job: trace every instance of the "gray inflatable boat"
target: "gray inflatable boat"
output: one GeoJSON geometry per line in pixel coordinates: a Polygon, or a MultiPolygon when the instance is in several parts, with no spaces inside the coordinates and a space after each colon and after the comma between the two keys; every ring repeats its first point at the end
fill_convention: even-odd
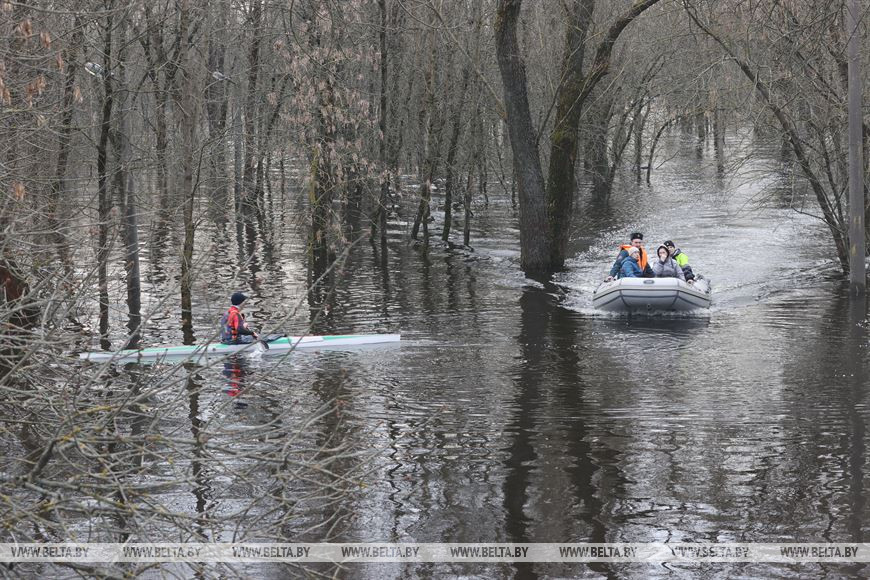
{"type": "Polygon", "coordinates": [[[625,278],[603,283],[593,293],[593,307],[598,310],[616,312],[689,311],[709,308],[712,300],[711,288],[708,280],[700,276],[693,285],[675,278],[625,278]]]}

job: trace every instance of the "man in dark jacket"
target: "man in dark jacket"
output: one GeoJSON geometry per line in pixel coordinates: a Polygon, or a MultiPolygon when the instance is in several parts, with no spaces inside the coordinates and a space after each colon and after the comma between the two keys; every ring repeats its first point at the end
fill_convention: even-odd
{"type": "Polygon", "coordinates": [[[639,253],[637,261],[643,277],[652,277],[653,273],[648,263],[646,251],[643,247],[643,233],[636,232],[631,234],[630,239],[630,245],[621,245],[619,253],[605,281],[610,281],[620,273],[623,261],[627,258],[629,249],[633,247],[637,249],[639,253]]]}
{"type": "Polygon", "coordinates": [[[668,249],[672,258],[678,263],[682,270],[686,281],[692,284],[695,278],[692,268],[689,264],[689,257],[678,248],[676,248],[674,242],[668,239],[663,245],[668,249]]]}

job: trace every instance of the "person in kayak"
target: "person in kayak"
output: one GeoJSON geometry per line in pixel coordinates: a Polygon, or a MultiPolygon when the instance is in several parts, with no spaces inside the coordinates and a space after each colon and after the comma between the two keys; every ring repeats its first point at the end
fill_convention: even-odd
{"type": "Polygon", "coordinates": [[[689,264],[689,257],[678,248],[676,248],[674,242],[669,240],[664,242],[664,246],[667,247],[671,257],[678,263],[682,270],[686,281],[690,283],[694,283],[695,277],[692,268],[689,264]]]}
{"type": "Polygon", "coordinates": [[[685,277],[682,269],[679,265],[676,260],[671,257],[669,249],[664,245],[657,247],[657,259],[653,260],[651,267],[655,277],[660,278],[676,278],[685,281],[685,277]]]}
{"type": "Polygon", "coordinates": [[[246,344],[259,339],[257,334],[249,328],[241,311],[244,303],[248,297],[241,292],[235,292],[231,297],[231,306],[221,319],[221,342],[224,344],[246,344]]]}
{"type": "Polygon", "coordinates": [[[636,248],[640,254],[637,259],[638,265],[642,273],[641,277],[652,277],[653,275],[648,263],[646,251],[643,247],[643,233],[636,232],[631,234],[630,239],[630,245],[621,245],[619,253],[610,271],[609,276],[604,280],[607,282],[612,280],[616,277],[625,277],[623,276],[617,276],[621,271],[622,264],[628,255],[629,248],[636,248]]]}
{"type": "Polygon", "coordinates": [[[631,247],[626,251],[627,255],[622,261],[618,274],[618,278],[624,278],[643,277],[643,271],[639,265],[640,251],[638,247],[631,247]]]}

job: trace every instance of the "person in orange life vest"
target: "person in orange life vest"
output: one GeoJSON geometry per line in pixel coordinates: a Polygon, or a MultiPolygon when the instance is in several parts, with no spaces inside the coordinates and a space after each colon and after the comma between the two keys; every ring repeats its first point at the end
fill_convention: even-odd
{"type": "Polygon", "coordinates": [[[242,344],[251,342],[259,339],[258,335],[249,328],[241,311],[247,296],[240,292],[235,292],[231,298],[231,306],[221,319],[221,342],[225,344],[242,344]]]}
{"type": "Polygon", "coordinates": [[[604,282],[612,281],[620,271],[624,260],[628,257],[628,250],[632,247],[637,248],[639,252],[638,264],[642,273],[642,277],[653,277],[652,269],[649,267],[647,254],[643,246],[643,233],[636,232],[631,234],[630,239],[630,245],[621,245],[619,253],[610,271],[609,275],[604,282]]]}

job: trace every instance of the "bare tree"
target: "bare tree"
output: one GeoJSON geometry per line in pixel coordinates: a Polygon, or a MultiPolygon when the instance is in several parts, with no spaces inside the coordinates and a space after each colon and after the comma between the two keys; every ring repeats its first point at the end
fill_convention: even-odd
{"type": "Polygon", "coordinates": [[[684,5],[689,18],[701,31],[712,39],[740,70],[785,136],[788,148],[814,197],[822,220],[830,233],[843,272],[849,272],[849,245],[845,195],[848,170],[845,165],[844,145],[847,133],[844,109],[835,107],[846,86],[842,28],[843,11],[829,4],[812,3],[798,8],[776,2],[760,14],[742,7],[710,6],[685,0],[684,5]],[[768,27],[782,26],[781,34],[752,33],[761,25],[768,27]],[[801,45],[805,42],[818,47],[817,57],[811,58],[801,45]],[[769,62],[776,62],[777,75],[771,78],[765,71],[770,69],[769,62]],[[729,25],[727,32],[718,22],[727,17],[729,25]],[[745,38],[753,38],[751,46],[747,46],[745,38]],[[813,79],[812,83],[801,82],[806,78],[813,79]]]}
{"type": "Polygon", "coordinates": [[[174,91],[181,134],[181,173],[179,181],[183,198],[184,240],[181,257],[181,300],[182,322],[187,345],[193,342],[192,321],[192,288],[194,240],[195,235],[194,211],[196,203],[196,196],[198,165],[198,156],[197,129],[201,99],[195,98],[198,93],[198,83],[191,52],[193,42],[191,36],[194,26],[192,20],[193,14],[189,0],[182,0],[179,9],[178,50],[177,65],[179,73],[176,77],[177,87],[174,91]]]}
{"type": "Polygon", "coordinates": [[[639,1],[612,23],[595,50],[593,61],[587,72],[582,69],[585,38],[595,3],[577,0],[569,5],[568,22],[560,80],[554,99],[556,110],[554,129],[550,135],[550,162],[546,188],[537,144],[539,137],[532,124],[527,95],[528,89],[516,29],[522,2],[515,0],[501,0],[499,4],[496,26],[496,43],[508,114],[507,118],[520,192],[522,268],[531,272],[545,272],[561,269],[567,256],[567,246],[576,186],[574,168],[580,119],[585,100],[608,72],[614,45],[625,28],[658,0],[639,1]]]}

